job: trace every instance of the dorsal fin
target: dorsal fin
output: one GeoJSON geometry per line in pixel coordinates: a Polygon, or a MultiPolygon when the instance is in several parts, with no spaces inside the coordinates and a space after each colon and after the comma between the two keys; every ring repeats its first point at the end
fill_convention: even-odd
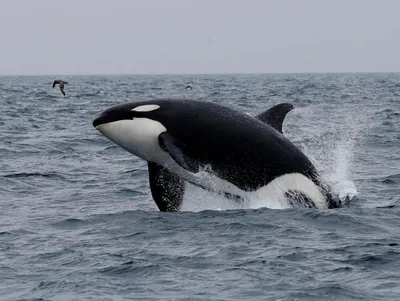
{"type": "Polygon", "coordinates": [[[256,116],[256,118],[271,126],[281,133],[282,133],[282,124],[284,119],[288,112],[292,110],[294,108],[292,104],[286,103],[282,103],[272,107],[266,111],[256,116]]]}

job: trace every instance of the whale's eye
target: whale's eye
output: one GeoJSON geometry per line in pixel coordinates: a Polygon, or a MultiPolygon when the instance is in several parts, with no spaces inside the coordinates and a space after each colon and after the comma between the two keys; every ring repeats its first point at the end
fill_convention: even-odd
{"type": "Polygon", "coordinates": [[[160,108],[160,106],[155,104],[150,104],[148,105],[144,105],[138,106],[132,109],[132,111],[139,112],[148,112],[156,110],[160,108]]]}

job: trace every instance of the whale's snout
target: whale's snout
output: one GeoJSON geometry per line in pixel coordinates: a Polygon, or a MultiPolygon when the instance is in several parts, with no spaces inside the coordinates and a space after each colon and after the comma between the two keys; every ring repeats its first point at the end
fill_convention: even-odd
{"type": "Polygon", "coordinates": [[[166,131],[166,128],[158,121],[151,119],[152,111],[156,110],[160,107],[154,104],[138,105],[134,103],[130,104],[115,106],[104,111],[93,120],[92,124],[100,133],[118,145],[136,156],[148,161],[155,162],[161,157],[165,155],[164,151],[160,148],[158,138],[160,134],[166,131]]]}
{"type": "Polygon", "coordinates": [[[123,120],[132,120],[134,116],[132,111],[129,106],[124,105],[122,106],[118,106],[112,107],[102,112],[98,117],[94,119],[93,123],[92,124],[97,130],[99,126],[113,122],[123,120]]]}
{"type": "Polygon", "coordinates": [[[108,116],[101,114],[103,115],[101,115],[95,119],[94,120],[92,124],[93,124],[93,125],[96,129],[101,125],[109,122],[108,119],[109,119],[108,116]]]}

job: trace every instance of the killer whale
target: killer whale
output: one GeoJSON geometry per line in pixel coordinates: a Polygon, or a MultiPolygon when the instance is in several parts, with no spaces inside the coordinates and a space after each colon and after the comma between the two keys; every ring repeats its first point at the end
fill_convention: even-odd
{"type": "Polygon", "coordinates": [[[282,124],[287,113],[293,109],[293,104],[281,103],[254,117],[222,105],[209,102],[184,99],[157,99],[123,104],[111,107],[102,112],[93,122],[93,126],[109,139],[129,152],[148,162],[150,188],[152,196],[160,211],[175,211],[180,209],[182,203],[186,181],[202,188],[224,194],[229,197],[243,199],[266,192],[268,196],[284,199],[293,207],[324,208],[334,208],[339,205],[333,199],[328,186],[322,183],[316,169],[307,157],[282,134],[282,124]]]}

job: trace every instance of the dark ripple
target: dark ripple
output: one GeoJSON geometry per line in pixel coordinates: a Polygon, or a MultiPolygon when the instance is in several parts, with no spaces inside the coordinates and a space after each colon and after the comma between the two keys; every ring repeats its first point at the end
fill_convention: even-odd
{"type": "Polygon", "coordinates": [[[101,273],[113,275],[120,275],[129,274],[126,276],[131,277],[144,277],[151,276],[151,274],[155,273],[159,273],[163,271],[163,267],[162,267],[157,264],[134,264],[133,260],[125,263],[124,262],[121,266],[111,267],[104,268],[99,271],[101,273]]]}
{"type": "Polygon", "coordinates": [[[34,172],[30,173],[26,172],[21,172],[19,173],[13,173],[9,174],[1,175],[0,176],[7,178],[21,178],[36,177],[40,177],[56,179],[64,179],[65,177],[57,173],[49,172],[51,173],[44,173],[34,172]]]}
{"type": "Polygon", "coordinates": [[[83,225],[87,223],[83,220],[75,218],[68,218],[64,220],[59,222],[53,223],[53,226],[64,228],[68,228],[68,229],[81,227],[83,225]]]}
{"type": "Polygon", "coordinates": [[[27,299],[18,299],[18,301],[50,301],[50,299],[38,298],[31,298],[27,299]]]}
{"type": "Polygon", "coordinates": [[[400,174],[393,174],[395,175],[391,175],[387,177],[386,177],[383,179],[381,181],[386,184],[399,184],[400,182],[400,174]]]}

